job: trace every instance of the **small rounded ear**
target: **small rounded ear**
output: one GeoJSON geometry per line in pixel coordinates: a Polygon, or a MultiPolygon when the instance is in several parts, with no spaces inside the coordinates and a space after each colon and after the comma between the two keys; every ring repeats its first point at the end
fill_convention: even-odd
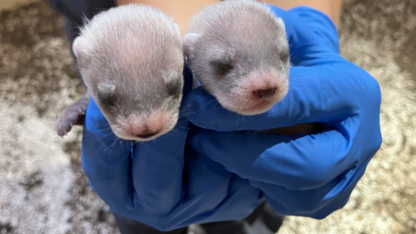
{"type": "Polygon", "coordinates": [[[182,74],[183,73],[179,73],[175,71],[167,72],[168,71],[163,71],[162,74],[162,76],[164,83],[168,83],[179,78],[182,74]]]}
{"type": "Polygon", "coordinates": [[[107,81],[103,81],[98,83],[97,92],[96,94],[100,103],[106,106],[114,106],[116,103],[116,86],[112,83],[107,81]]]}
{"type": "Polygon", "coordinates": [[[72,47],[73,52],[76,58],[78,59],[87,55],[91,48],[89,44],[90,43],[87,43],[86,39],[85,39],[80,36],[79,36],[74,39],[74,41],[72,47]]]}
{"type": "Polygon", "coordinates": [[[230,63],[230,64],[234,64],[235,63],[237,59],[236,54],[236,52],[234,48],[228,48],[226,52],[227,58],[230,63]]]}
{"type": "Polygon", "coordinates": [[[111,94],[115,93],[116,87],[113,83],[104,81],[103,82],[99,82],[98,86],[97,89],[98,87],[98,92],[103,93],[107,93],[111,94]]]}
{"type": "Polygon", "coordinates": [[[187,56],[195,49],[196,44],[201,36],[200,34],[193,33],[189,33],[187,34],[186,34],[183,40],[183,45],[184,55],[187,56]]]}
{"type": "Polygon", "coordinates": [[[281,37],[279,37],[276,41],[276,43],[278,47],[287,47],[288,45],[288,41],[286,29],[284,22],[281,17],[277,17],[276,19],[275,17],[276,22],[280,28],[281,30],[282,35],[285,35],[281,37]]]}
{"type": "Polygon", "coordinates": [[[278,17],[275,18],[276,22],[279,26],[280,27],[284,30],[286,30],[285,24],[282,18],[278,17]]]}
{"type": "Polygon", "coordinates": [[[179,27],[177,23],[174,23],[175,30],[176,30],[178,35],[181,35],[181,32],[179,27]]]}

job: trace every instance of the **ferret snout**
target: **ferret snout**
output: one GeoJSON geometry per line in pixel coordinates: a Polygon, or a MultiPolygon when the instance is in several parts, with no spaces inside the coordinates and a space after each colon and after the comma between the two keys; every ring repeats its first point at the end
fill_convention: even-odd
{"type": "Polygon", "coordinates": [[[177,121],[178,116],[165,110],[155,110],[148,114],[132,114],[125,118],[119,118],[116,125],[113,128],[114,133],[121,138],[139,141],[147,141],[152,140],[172,130],[175,125],[177,121]]]}
{"type": "Polygon", "coordinates": [[[241,83],[234,92],[239,96],[241,101],[246,100],[247,104],[254,104],[259,101],[269,101],[273,103],[280,101],[287,93],[288,85],[288,76],[274,69],[266,70],[261,69],[250,73],[245,77],[244,77],[241,83]]]}
{"type": "Polygon", "coordinates": [[[267,111],[275,104],[282,100],[286,95],[288,91],[288,75],[274,69],[259,69],[259,70],[251,72],[246,76],[242,77],[238,85],[233,87],[227,95],[219,98],[220,103],[226,108],[243,115],[254,115],[263,113],[267,111]]]}

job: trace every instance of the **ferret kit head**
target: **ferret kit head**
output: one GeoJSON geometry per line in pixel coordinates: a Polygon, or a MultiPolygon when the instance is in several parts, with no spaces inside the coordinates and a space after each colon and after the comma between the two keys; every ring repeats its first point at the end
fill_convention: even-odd
{"type": "Polygon", "coordinates": [[[82,28],[80,36],[76,38],[73,44],[73,49],[80,72],[89,91],[117,136],[124,139],[140,141],[151,140],[171,130],[177,123],[179,108],[182,97],[184,60],[181,35],[178,27],[171,18],[156,9],[143,5],[131,4],[116,7],[98,14],[82,28]]]}
{"type": "Polygon", "coordinates": [[[219,103],[226,109],[245,115],[253,115],[266,112],[276,103],[282,100],[288,92],[288,76],[290,64],[289,57],[289,50],[284,23],[278,18],[264,5],[255,1],[245,0],[235,0],[233,1],[225,1],[210,5],[194,16],[183,43],[185,55],[189,66],[195,77],[210,94],[216,97],[219,103]]]}

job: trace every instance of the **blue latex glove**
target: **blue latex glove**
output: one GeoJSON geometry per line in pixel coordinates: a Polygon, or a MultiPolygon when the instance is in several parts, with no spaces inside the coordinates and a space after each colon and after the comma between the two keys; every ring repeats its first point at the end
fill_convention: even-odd
{"type": "MultiPolygon", "coordinates": [[[[92,188],[109,206],[112,211],[119,215],[136,220],[163,231],[167,231],[197,223],[202,223],[228,220],[241,219],[247,216],[260,204],[261,192],[257,189],[249,185],[249,182],[225,170],[223,166],[202,155],[197,154],[193,149],[185,147],[188,131],[188,122],[184,115],[180,115],[178,123],[171,132],[152,141],[133,144],[131,141],[117,140],[95,102],[91,99],[86,115],[82,143],[82,165],[92,188]]],[[[191,74],[186,68],[184,96],[191,90],[191,74]]]]}
{"type": "Polygon", "coordinates": [[[254,116],[242,116],[223,109],[213,97],[200,88],[193,90],[187,97],[184,104],[190,108],[188,119],[197,127],[188,138],[191,146],[200,153],[225,166],[227,170],[249,180],[252,186],[260,189],[271,206],[280,214],[323,218],[345,205],[354,187],[363,174],[368,163],[381,146],[381,136],[379,120],[381,97],[379,85],[375,79],[362,69],[341,57],[339,53],[337,32],[332,22],[326,15],[307,7],[297,7],[287,12],[275,7],[270,7],[275,14],[283,19],[286,25],[290,46],[291,61],[294,67],[290,69],[289,92],[282,102],[277,104],[267,113],[254,116]],[[239,130],[263,130],[308,122],[320,122],[325,124],[325,130],[320,134],[292,136],[270,135],[247,131],[235,132],[239,130]]]}

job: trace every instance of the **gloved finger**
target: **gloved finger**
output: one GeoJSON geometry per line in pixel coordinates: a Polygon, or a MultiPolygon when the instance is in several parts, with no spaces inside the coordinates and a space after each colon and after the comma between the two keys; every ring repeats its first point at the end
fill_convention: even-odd
{"type": "Polygon", "coordinates": [[[351,193],[364,173],[372,157],[367,157],[360,163],[349,169],[324,185],[318,188],[307,190],[289,190],[279,186],[271,186],[265,182],[257,181],[250,181],[250,184],[257,188],[261,189],[265,198],[275,211],[283,215],[290,215],[311,217],[317,219],[323,219],[336,210],[342,208],[347,203],[351,193]]]}
{"type": "Polygon", "coordinates": [[[132,172],[134,176],[133,181],[136,194],[135,195],[136,203],[145,209],[150,214],[165,214],[170,212],[178,203],[183,193],[182,178],[182,173],[184,165],[184,151],[187,134],[188,122],[186,118],[181,117],[174,129],[170,132],[152,141],[139,143],[136,144],[133,150],[133,159],[132,172]]]}
{"type": "Polygon", "coordinates": [[[259,181],[250,181],[251,186],[262,189],[264,197],[275,211],[282,215],[286,215],[303,216],[318,219],[323,219],[338,209],[344,207],[348,200],[352,191],[355,187],[359,180],[363,175],[370,159],[370,157],[366,163],[348,170],[321,187],[308,190],[288,190],[279,186],[270,186],[269,184],[259,181]]]}
{"type": "MultiPolygon", "coordinates": [[[[136,203],[150,213],[155,214],[165,214],[170,212],[178,203],[183,193],[183,182],[182,173],[184,165],[184,152],[188,129],[188,120],[184,116],[183,105],[182,103],[177,124],[170,132],[151,141],[138,143],[133,147],[133,159],[132,172],[134,176],[133,181],[135,192],[136,203]]],[[[189,69],[185,66],[184,73],[184,80],[183,95],[185,98],[192,89],[192,76],[189,69]]]]}
{"type": "MultiPolygon", "coordinates": [[[[187,147],[186,158],[186,163],[182,174],[183,182],[182,186],[180,199],[172,210],[165,209],[164,205],[171,206],[169,201],[173,200],[170,196],[178,191],[171,191],[176,182],[171,185],[165,184],[165,187],[153,193],[156,198],[153,199],[149,197],[143,199],[143,196],[138,195],[136,210],[126,210],[123,215],[147,224],[162,231],[168,231],[187,226],[194,223],[202,223],[219,221],[240,219],[246,216],[260,204],[261,192],[257,189],[251,186],[247,180],[242,179],[226,170],[223,166],[196,152],[193,148],[187,147]],[[157,207],[150,209],[144,201],[151,203],[157,207]],[[168,201],[163,201],[162,197],[168,199],[168,201]],[[154,204],[154,202],[161,202],[162,204],[154,204]],[[159,194],[164,191],[166,194],[159,194]]],[[[163,175],[172,176],[170,172],[171,168],[164,168],[167,170],[161,171],[153,166],[149,169],[143,168],[148,172],[154,169],[158,171],[158,174],[146,177],[149,181],[154,179],[152,177],[157,176],[161,177],[162,181],[169,180],[163,175]]],[[[161,182],[156,181],[156,188],[161,182]]]]}
{"type": "MultiPolygon", "coordinates": [[[[325,45],[325,47],[335,53],[339,54],[339,43],[338,32],[336,27],[334,23],[329,16],[318,10],[305,6],[300,6],[293,8],[288,11],[290,14],[294,14],[301,18],[306,24],[309,29],[312,30],[319,39],[319,43],[321,43],[321,45],[325,45]]],[[[296,33],[301,33],[300,31],[296,33]]]]}
{"type": "MultiPolygon", "coordinates": [[[[199,128],[194,138],[190,139],[190,145],[204,153],[210,158],[225,166],[227,170],[247,179],[259,181],[280,186],[289,190],[300,190],[317,188],[322,186],[356,165],[374,154],[378,149],[379,144],[369,144],[364,137],[369,135],[359,134],[361,121],[360,116],[355,116],[338,123],[334,123],[326,129],[324,133],[304,136],[291,136],[275,135],[251,132],[225,132],[221,133],[199,128]],[[361,152],[356,152],[357,148],[361,152]]],[[[381,143],[381,136],[379,131],[375,131],[374,126],[369,126],[368,131],[375,132],[370,136],[381,143]]]]}
{"type": "Polygon", "coordinates": [[[261,195],[259,190],[251,186],[247,180],[244,180],[228,171],[221,165],[198,153],[193,148],[189,147],[186,158],[187,163],[184,170],[185,186],[184,193],[181,201],[169,215],[163,218],[167,224],[178,226],[186,226],[195,223],[201,223],[214,222],[228,220],[239,220],[249,215],[260,203],[261,195]]]}
{"type": "MultiPolygon", "coordinates": [[[[183,203],[180,203],[174,213],[170,217],[172,218],[168,221],[181,227],[190,225],[196,223],[205,223],[218,222],[232,220],[240,220],[246,217],[260,204],[262,196],[260,191],[249,184],[249,182],[235,175],[230,178],[227,189],[227,193],[225,197],[218,197],[222,200],[214,206],[209,207],[205,205],[203,206],[207,209],[203,210],[199,207],[207,202],[212,203],[213,200],[218,199],[217,194],[211,193],[210,194],[196,197],[187,196],[183,203]],[[195,211],[202,211],[204,212],[195,213],[195,211]]],[[[197,195],[202,193],[201,192],[207,191],[207,187],[202,191],[198,191],[197,195]]]]}
{"type": "Polygon", "coordinates": [[[311,67],[295,67],[291,68],[289,76],[289,91],[284,99],[280,102],[276,104],[267,112],[259,115],[249,116],[243,116],[225,109],[221,107],[214,97],[201,88],[194,89],[187,97],[185,103],[188,120],[199,127],[218,131],[261,130],[291,126],[301,123],[325,122],[341,120],[354,115],[365,108],[369,112],[380,105],[381,99],[380,88],[378,82],[362,69],[350,63],[342,63],[322,65],[311,67]]]}
{"type": "Polygon", "coordinates": [[[265,5],[270,8],[274,15],[282,19],[285,25],[289,46],[291,62],[294,66],[313,66],[330,61],[333,59],[337,60],[339,52],[338,37],[336,29],[334,25],[330,19],[322,13],[307,7],[297,7],[287,11],[272,5],[265,5]],[[310,12],[314,12],[313,16],[310,12]]]}
{"type": "Polygon", "coordinates": [[[131,209],[134,207],[133,200],[133,190],[131,174],[131,163],[130,150],[132,145],[130,141],[120,140],[114,135],[107,121],[92,98],[87,109],[82,139],[81,158],[84,171],[88,178],[92,188],[110,207],[116,211],[120,208],[127,209],[131,209]]]}

